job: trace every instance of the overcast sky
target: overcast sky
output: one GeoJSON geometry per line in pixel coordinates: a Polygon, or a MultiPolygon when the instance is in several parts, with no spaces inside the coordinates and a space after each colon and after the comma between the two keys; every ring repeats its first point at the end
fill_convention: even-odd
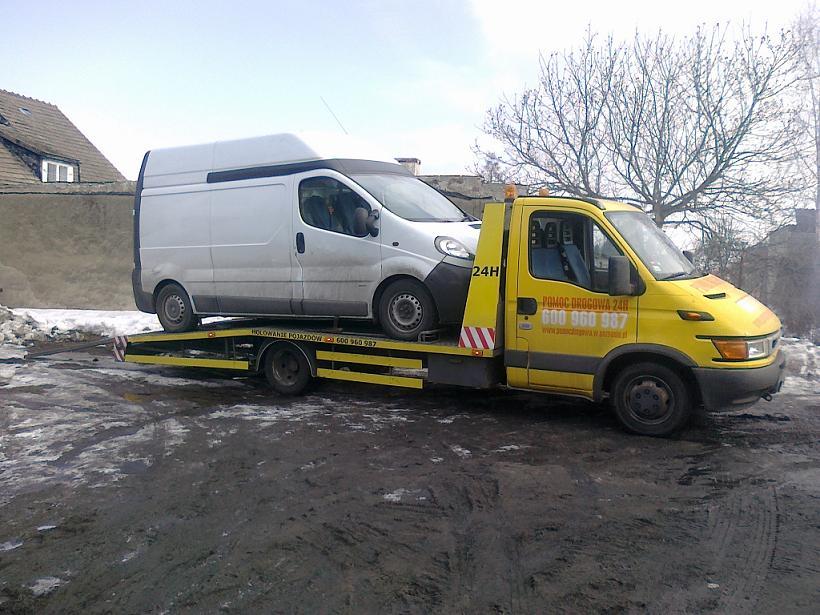
{"type": "Polygon", "coordinates": [[[471,145],[479,135],[485,110],[502,96],[535,81],[539,54],[574,46],[587,28],[627,39],[636,29],[688,34],[701,22],[749,21],[756,30],[787,26],[806,4],[805,0],[690,0],[686,2],[626,1],[549,2],[545,0],[427,0],[263,1],[167,0],[51,1],[6,0],[0,4],[2,19],[0,88],[55,103],[128,178],[135,179],[143,153],[153,148],[288,131],[338,131],[338,124],[322,101],[323,97],[349,133],[372,141],[395,156],[419,157],[425,173],[463,173],[472,163],[471,145]]]}

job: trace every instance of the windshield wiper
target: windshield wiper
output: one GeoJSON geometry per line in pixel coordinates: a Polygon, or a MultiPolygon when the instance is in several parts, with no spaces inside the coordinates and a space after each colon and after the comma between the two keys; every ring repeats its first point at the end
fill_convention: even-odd
{"type": "Polygon", "coordinates": [[[696,269],[688,272],[682,271],[676,272],[669,275],[663,277],[658,280],[665,281],[674,279],[689,275],[695,273],[696,269]]]}

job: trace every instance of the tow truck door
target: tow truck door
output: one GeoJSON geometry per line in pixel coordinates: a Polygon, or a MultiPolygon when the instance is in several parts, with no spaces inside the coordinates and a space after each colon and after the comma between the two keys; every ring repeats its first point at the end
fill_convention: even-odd
{"type": "Polygon", "coordinates": [[[528,385],[536,388],[588,395],[592,393],[594,375],[604,356],[611,350],[625,343],[635,343],[637,334],[638,297],[613,297],[608,294],[608,257],[623,254],[613,237],[586,212],[569,208],[527,206],[522,213],[521,237],[528,243],[519,249],[518,282],[516,305],[516,351],[507,358],[508,365],[527,368],[528,385]]]}

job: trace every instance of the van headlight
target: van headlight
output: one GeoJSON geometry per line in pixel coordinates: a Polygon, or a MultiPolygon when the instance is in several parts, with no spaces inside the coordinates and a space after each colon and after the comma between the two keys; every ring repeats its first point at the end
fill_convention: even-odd
{"type": "Polygon", "coordinates": [[[729,339],[712,339],[713,344],[716,348],[724,360],[731,361],[754,360],[766,358],[774,352],[778,344],[780,333],[778,332],[764,338],[746,339],[739,338],[729,339]]]}
{"type": "Polygon", "coordinates": [[[435,246],[438,251],[445,255],[457,258],[470,260],[474,258],[474,255],[460,242],[453,238],[445,236],[440,236],[435,239],[435,246]]]}

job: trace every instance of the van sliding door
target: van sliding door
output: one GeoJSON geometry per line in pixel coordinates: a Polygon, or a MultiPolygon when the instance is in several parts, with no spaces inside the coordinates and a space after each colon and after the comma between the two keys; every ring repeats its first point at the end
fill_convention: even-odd
{"type": "Polygon", "coordinates": [[[214,271],[214,284],[221,314],[287,315],[293,312],[291,303],[294,296],[294,285],[292,281],[291,224],[288,178],[276,178],[276,183],[261,184],[259,179],[236,182],[230,187],[217,189],[212,192],[211,217],[212,256],[214,271]]]}

